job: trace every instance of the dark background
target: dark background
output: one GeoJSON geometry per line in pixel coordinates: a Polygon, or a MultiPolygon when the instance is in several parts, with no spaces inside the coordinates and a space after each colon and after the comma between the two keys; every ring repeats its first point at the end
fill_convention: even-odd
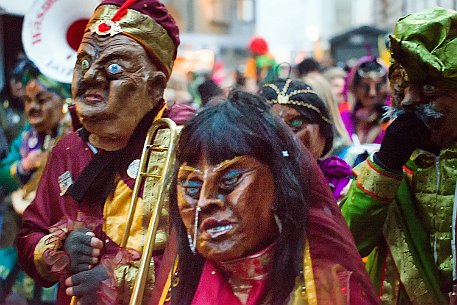
{"type": "Polygon", "coordinates": [[[24,52],[21,39],[21,32],[23,20],[23,16],[19,16],[3,14],[4,15],[0,15],[0,84],[0,89],[4,86],[8,73],[10,72],[18,58],[19,55],[24,52]]]}

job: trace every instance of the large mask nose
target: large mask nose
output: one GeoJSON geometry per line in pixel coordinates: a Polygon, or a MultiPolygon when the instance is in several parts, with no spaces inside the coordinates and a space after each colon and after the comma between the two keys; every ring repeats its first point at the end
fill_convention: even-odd
{"type": "Polygon", "coordinates": [[[39,111],[41,109],[41,105],[40,104],[36,98],[33,98],[28,101],[28,112],[35,111],[39,111]]]}
{"type": "Polygon", "coordinates": [[[88,82],[95,83],[93,82],[99,83],[103,80],[103,76],[101,70],[94,64],[92,64],[84,73],[83,71],[82,77],[83,81],[88,82]]]}
{"type": "Polygon", "coordinates": [[[418,86],[419,85],[409,85],[404,91],[404,97],[400,104],[404,108],[412,110],[415,107],[421,104],[426,103],[426,101],[418,86]]]}
{"type": "Polygon", "coordinates": [[[208,183],[204,183],[202,187],[201,194],[197,204],[197,207],[201,208],[202,211],[208,210],[214,208],[219,208],[223,207],[224,203],[220,196],[218,196],[217,188],[212,186],[208,183]]]}
{"type": "Polygon", "coordinates": [[[368,95],[371,97],[376,97],[378,93],[377,88],[377,84],[375,83],[370,83],[368,89],[368,95]]]}

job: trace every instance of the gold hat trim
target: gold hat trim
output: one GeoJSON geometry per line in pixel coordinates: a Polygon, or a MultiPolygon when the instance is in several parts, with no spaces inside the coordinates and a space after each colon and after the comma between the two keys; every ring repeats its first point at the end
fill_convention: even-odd
{"type": "Polygon", "coordinates": [[[95,34],[101,35],[109,35],[113,36],[117,34],[123,34],[135,40],[140,43],[163,72],[169,77],[171,73],[172,68],[176,51],[176,47],[168,33],[160,24],[150,17],[138,11],[129,8],[126,15],[116,22],[112,22],[111,19],[118,11],[119,7],[114,5],[102,5],[97,8],[86,27],[86,32],[90,31],[95,34]],[[98,24],[105,23],[113,27],[108,31],[102,31],[101,34],[97,33],[98,24]]]}

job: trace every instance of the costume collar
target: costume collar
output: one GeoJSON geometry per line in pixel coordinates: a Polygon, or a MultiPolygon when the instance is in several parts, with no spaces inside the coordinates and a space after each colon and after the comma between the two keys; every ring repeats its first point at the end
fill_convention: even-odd
{"type": "Polygon", "coordinates": [[[272,269],[272,265],[274,258],[275,242],[273,244],[262,250],[256,253],[246,257],[224,262],[223,262],[218,266],[231,277],[241,280],[258,280],[266,278],[272,269]]]}
{"type": "MultiPolygon", "coordinates": [[[[116,173],[121,171],[127,167],[133,160],[141,155],[142,149],[146,135],[153,121],[161,117],[166,107],[166,103],[163,101],[142,118],[132,135],[126,147],[117,151],[108,151],[100,150],[94,156],[89,163],[83,170],[81,174],[73,184],[69,187],[69,195],[79,202],[86,200],[90,202],[96,202],[101,200],[103,203],[115,187],[115,179],[116,173]]],[[[87,141],[90,134],[84,128],[78,133],[82,138],[87,141]]]]}

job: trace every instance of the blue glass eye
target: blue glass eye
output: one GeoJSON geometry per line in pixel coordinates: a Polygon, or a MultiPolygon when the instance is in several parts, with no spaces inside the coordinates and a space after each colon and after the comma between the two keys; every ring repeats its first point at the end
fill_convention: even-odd
{"type": "Polygon", "coordinates": [[[118,64],[113,63],[108,66],[108,72],[112,74],[117,74],[123,71],[122,67],[118,64]]]}
{"type": "Polygon", "coordinates": [[[84,59],[81,63],[82,70],[83,69],[85,70],[89,68],[90,64],[88,60],[86,59],[84,59]]]}
{"type": "Polygon", "coordinates": [[[198,199],[198,197],[199,197],[202,184],[201,182],[191,181],[184,181],[186,182],[182,182],[182,186],[184,187],[186,195],[194,199],[198,199]]]}
{"type": "Polygon", "coordinates": [[[200,190],[200,188],[194,187],[188,187],[184,188],[186,189],[186,194],[191,197],[193,198],[197,198],[199,194],[200,190]]]}

